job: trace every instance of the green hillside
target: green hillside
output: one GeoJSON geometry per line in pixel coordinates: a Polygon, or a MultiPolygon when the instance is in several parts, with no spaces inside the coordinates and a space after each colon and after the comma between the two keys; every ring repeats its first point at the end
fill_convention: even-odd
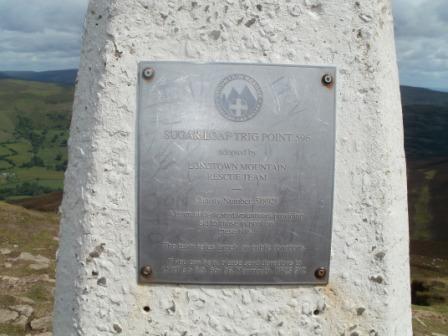
{"type": "MultiPolygon", "coordinates": [[[[77,75],[75,71],[41,73],[23,73],[11,72],[6,75],[48,81],[59,81],[62,85],[14,79],[3,79],[0,72],[0,198],[20,206],[0,202],[0,248],[4,250],[0,255],[0,309],[10,309],[19,304],[28,304],[34,312],[20,326],[13,322],[0,325],[0,336],[4,334],[22,336],[30,333],[30,319],[48,316],[52,308],[52,295],[54,279],[54,256],[57,246],[58,217],[55,213],[60,204],[63,175],[67,162],[66,149],[73,97],[73,86],[63,86],[77,75]],[[43,264],[32,264],[33,260],[45,260],[43,264]],[[16,282],[13,288],[7,280],[16,282]],[[22,207],[41,211],[24,210],[22,207]]],[[[448,335],[448,162],[448,94],[419,88],[402,87],[407,164],[410,225],[411,235],[412,297],[414,316],[414,336],[439,335],[448,335]]]]}
{"type": "Polygon", "coordinates": [[[3,79],[0,83],[0,199],[11,199],[37,195],[62,189],[63,175],[67,162],[66,148],[73,98],[73,87],[19,80],[3,79]]]}
{"type": "Polygon", "coordinates": [[[447,206],[448,202],[448,157],[441,158],[433,158],[429,160],[408,160],[407,164],[408,168],[408,180],[409,220],[411,236],[413,240],[448,241],[448,210],[447,206]]]}

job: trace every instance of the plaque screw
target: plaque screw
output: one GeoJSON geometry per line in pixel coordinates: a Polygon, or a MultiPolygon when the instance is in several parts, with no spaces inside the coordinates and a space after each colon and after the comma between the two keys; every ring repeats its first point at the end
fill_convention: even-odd
{"type": "Polygon", "coordinates": [[[322,267],[318,268],[315,272],[315,277],[319,279],[322,279],[326,276],[327,272],[326,268],[322,267]]]}
{"type": "Polygon", "coordinates": [[[147,278],[151,277],[152,273],[152,269],[151,266],[145,266],[141,268],[141,275],[146,278],[147,278]]]}
{"type": "Polygon", "coordinates": [[[148,67],[143,70],[143,76],[145,79],[149,79],[153,77],[155,72],[153,68],[149,67],[148,67]]]}
{"type": "Polygon", "coordinates": [[[322,81],[323,85],[328,86],[330,86],[333,82],[333,76],[330,74],[326,74],[322,77],[322,81]]]}

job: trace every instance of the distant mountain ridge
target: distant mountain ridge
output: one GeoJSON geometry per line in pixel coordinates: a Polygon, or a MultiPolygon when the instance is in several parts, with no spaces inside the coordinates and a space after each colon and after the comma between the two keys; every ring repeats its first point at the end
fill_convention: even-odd
{"type": "Polygon", "coordinates": [[[444,106],[448,106],[448,92],[437,91],[430,89],[423,88],[419,87],[401,86],[400,89],[401,89],[402,101],[403,106],[414,105],[425,105],[444,106]]]}
{"type": "MultiPolygon", "coordinates": [[[[71,115],[74,85],[77,74],[77,69],[70,70],[35,72],[0,71],[0,173],[12,173],[11,181],[4,181],[2,187],[0,174],[0,188],[8,188],[12,196],[25,195],[38,187],[59,190],[62,185],[63,170],[66,162],[66,143],[71,115]]],[[[405,145],[408,168],[408,178],[410,226],[413,239],[419,240],[434,239],[448,241],[448,135],[448,93],[415,87],[401,86],[405,140],[405,145]]],[[[234,91],[232,102],[242,94],[234,91]]],[[[246,96],[246,100],[255,99],[246,96]]]]}
{"type": "Polygon", "coordinates": [[[74,85],[77,75],[78,69],[67,69],[65,70],[43,71],[42,72],[28,71],[0,71],[0,79],[15,79],[32,81],[57,84],[64,85],[74,85]]]}
{"type": "Polygon", "coordinates": [[[439,157],[448,157],[448,93],[435,91],[421,88],[402,86],[401,90],[403,110],[403,116],[405,135],[405,139],[406,155],[408,159],[425,159],[439,157]]]}
{"type": "MultiPolygon", "coordinates": [[[[68,85],[74,85],[77,77],[78,69],[64,69],[64,70],[38,71],[0,71],[0,79],[17,79],[41,82],[68,85]]],[[[440,91],[419,87],[404,86],[400,86],[403,106],[408,105],[429,105],[448,106],[448,92],[440,91]]]]}

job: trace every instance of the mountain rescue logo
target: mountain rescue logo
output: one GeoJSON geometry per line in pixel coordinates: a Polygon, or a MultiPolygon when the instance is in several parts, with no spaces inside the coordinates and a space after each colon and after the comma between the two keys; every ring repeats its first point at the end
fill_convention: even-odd
{"type": "Polygon", "coordinates": [[[215,104],[217,109],[223,117],[229,120],[237,122],[243,122],[251,119],[256,116],[262,107],[263,99],[263,93],[259,84],[250,76],[243,74],[231,74],[223,79],[218,85],[215,91],[215,104]]]}

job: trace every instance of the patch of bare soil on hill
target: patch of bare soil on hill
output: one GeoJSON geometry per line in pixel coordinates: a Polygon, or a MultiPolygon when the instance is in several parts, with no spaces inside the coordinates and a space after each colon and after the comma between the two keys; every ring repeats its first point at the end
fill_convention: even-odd
{"type": "Polygon", "coordinates": [[[8,203],[21,206],[27,209],[48,212],[57,212],[61,203],[63,192],[52,192],[52,193],[36,196],[30,198],[26,198],[18,200],[8,201],[8,203]]]}

